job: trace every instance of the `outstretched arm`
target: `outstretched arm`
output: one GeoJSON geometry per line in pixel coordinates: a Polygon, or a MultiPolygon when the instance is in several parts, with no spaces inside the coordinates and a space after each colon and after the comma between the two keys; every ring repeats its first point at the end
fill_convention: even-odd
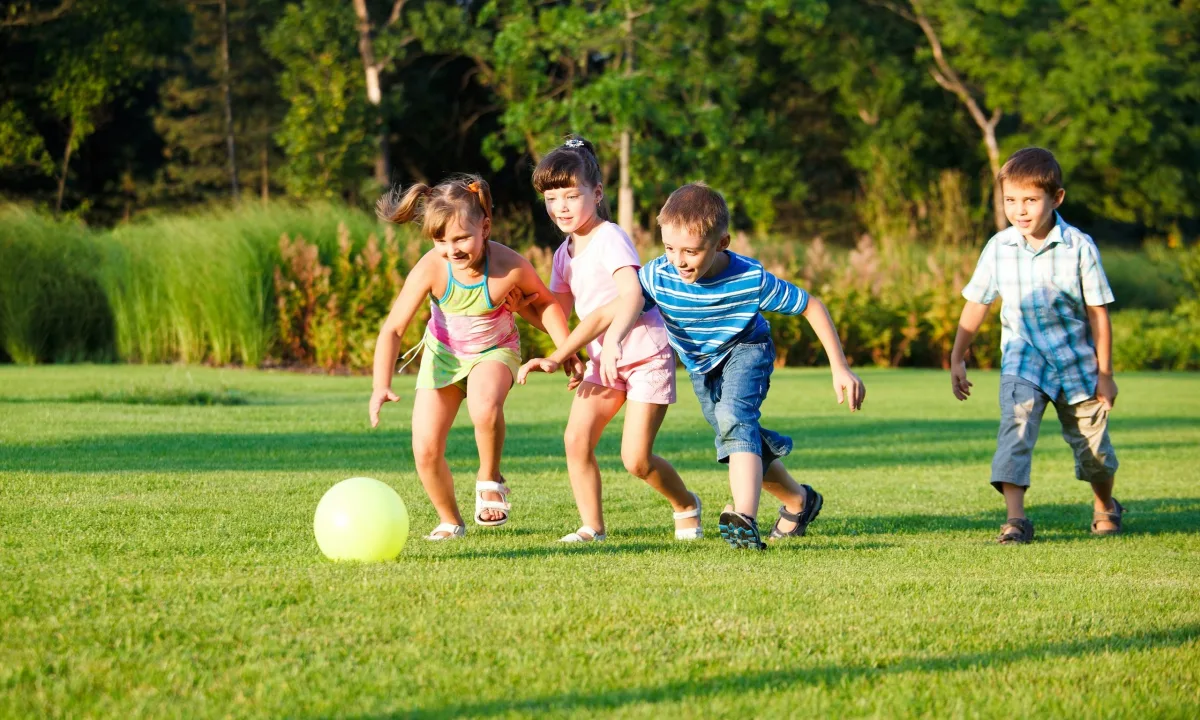
{"type": "Polygon", "coordinates": [[[851,411],[859,410],[865,398],[865,386],[859,377],[851,371],[832,320],[825,305],[815,297],[809,296],[802,314],[809,322],[821,343],[830,361],[835,392],[839,405],[848,399],[851,411]]]}
{"type": "Polygon", "coordinates": [[[369,405],[369,417],[372,428],[378,425],[380,411],[384,403],[398,401],[399,397],[391,391],[391,383],[400,349],[401,339],[420,305],[430,293],[434,264],[426,261],[431,256],[427,255],[420,260],[406,278],[400,293],[382,327],[376,343],[373,367],[373,390],[369,405]]]}
{"type": "Polygon", "coordinates": [[[967,380],[966,355],[975,336],[985,319],[991,305],[967,300],[961,313],[951,357],[951,378],[953,395],[960,401],[966,400],[970,395],[970,389],[973,384],[967,380]]]}

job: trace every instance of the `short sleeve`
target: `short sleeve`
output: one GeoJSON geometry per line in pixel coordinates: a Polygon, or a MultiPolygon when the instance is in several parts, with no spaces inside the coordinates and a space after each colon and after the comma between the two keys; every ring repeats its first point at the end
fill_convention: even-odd
{"type": "Polygon", "coordinates": [[[630,266],[641,268],[641,261],[631,241],[622,229],[615,225],[610,225],[605,228],[605,232],[595,240],[600,242],[601,246],[593,249],[600,252],[599,258],[600,262],[606,271],[611,275],[621,268],[630,266]]]}
{"type": "Polygon", "coordinates": [[[759,302],[760,310],[764,311],[795,315],[801,314],[806,310],[810,296],[806,291],[787,281],[780,279],[764,269],[759,302]]]}
{"type": "Polygon", "coordinates": [[[654,274],[657,263],[652,263],[642,266],[638,271],[638,276],[642,289],[645,301],[643,312],[650,310],[658,304],[654,292],[654,274]]]}
{"type": "Polygon", "coordinates": [[[554,252],[550,280],[547,287],[551,292],[560,293],[571,292],[570,282],[569,254],[567,250],[568,239],[554,252]]]}
{"type": "Polygon", "coordinates": [[[1081,282],[1085,304],[1089,306],[1100,306],[1112,303],[1115,299],[1100,260],[1098,249],[1093,242],[1088,239],[1081,244],[1080,263],[1081,282]]]}
{"type": "Polygon", "coordinates": [[[989,305],[995,300],[998,294],[998,287],[995,275],[995,237],[985,247],[981,254],[974,273],[966,286],[962,289],[962,295],[966,300],[980,304],[989,305]]]}

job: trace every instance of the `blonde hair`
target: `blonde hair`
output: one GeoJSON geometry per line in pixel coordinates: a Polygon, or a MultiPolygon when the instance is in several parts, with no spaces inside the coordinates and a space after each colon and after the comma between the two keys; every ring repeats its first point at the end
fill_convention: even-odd
{"type": "Polygon", "coordinates": [[[454,176],[433,187],[420,183],[413,184],[403,191],[397,186],[385,193],[376,203],[376,214],[380,219],[395,223],[404,223],[421,219],[423,233],[432,240],[441,239],[451,218],[477,223],[485,218],[490,220],[492,216],[492,200],[489,185],[478,175],[463,174],[454,176]]]}
{"type": "Polygon", "coordinates": [[[672,193],[658,215],[657,221],[660,226],[668,226],[680,227],[691,234],[701,237],[710,242],[717,241],[728,232],[730,217],[728,207],[722,194],[702,182],[686,184],[672,193]]]}

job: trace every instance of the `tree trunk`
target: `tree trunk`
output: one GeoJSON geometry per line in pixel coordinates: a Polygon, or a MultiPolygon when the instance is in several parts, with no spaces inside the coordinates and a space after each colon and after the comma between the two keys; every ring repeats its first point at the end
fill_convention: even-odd
{"type": "MultiPolygon", "coordinates": [[[[632,239],[634,235],[634,196],[631,180],[631,133],[626,127],[620,135],[618,215],[618,223],[632,239]]],[[[634,55],[633,14],[627,2],[626,17],[624,24],[625,38],[625,77],[631,77],[633,72],[634,55]]]]}
{"type": "Polygon", "coordinates": [[[375,180],[382,187],[386,187],[390,181],[390,174],[388,162],[388,134],[382,111],[382,92],[380,82],[379,66],[376,62],[372,38],[371,25],[365,0],[354,0],[354,7],[358,20],[359,41],[358,47],[364,68],[368,102],[374,107],[378,149],[375,161],[375,180]]]}
{"type": "Polygon", "coordinates": [[[58,184],[56,201],[55,206],[55,213],[57,214],[61,211],[64,195],[70,157],[72,153],[74,138],[76,131],[76,123],[73,116],[70,122],[70,127],[66,146],[63,159],[61,172],[58,184]]]}
{"type": "Polygon", "coordinates": [[[999,150],[995,132],[995,122],[984,125],[983,129],[985,143],[987,150],[991,173],[994,220],[997,231],[1004,230],[1008,225],[1003,202],[1003,191],[997,178],[999,174],[1001,167],[999,150]]]}
{"type": "Polygon", "coordinates": [[[260,176],[260,187],[261,203],[265,206],[269,200],[269,136],[264,133],[265,137],[260,152],[261,171],[260,176]]]}
{"type": "Polygon", "coordinates": [[[236,158],[236,147],[234,133],[229,52],[228,25],[227,0],[219,0],[220,18],[222,71],[222,88],[224,100],[224,115],[231,194],[234,204],[239,201],[239,191],[236,158]]]}

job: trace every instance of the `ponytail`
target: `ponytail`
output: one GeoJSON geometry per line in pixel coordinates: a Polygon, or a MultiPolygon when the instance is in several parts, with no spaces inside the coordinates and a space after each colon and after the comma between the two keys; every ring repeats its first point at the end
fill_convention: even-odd
{"type": "Polygon", "coordinates": [[[420,200],[427,200],[433,194],[433,188],[421,183],[416,183],[402,193],[399,186],[393,187],[376,201],[376,214],[379,219],[389,222],[400,224],[409,222],[418,217],[420,200]]]}

